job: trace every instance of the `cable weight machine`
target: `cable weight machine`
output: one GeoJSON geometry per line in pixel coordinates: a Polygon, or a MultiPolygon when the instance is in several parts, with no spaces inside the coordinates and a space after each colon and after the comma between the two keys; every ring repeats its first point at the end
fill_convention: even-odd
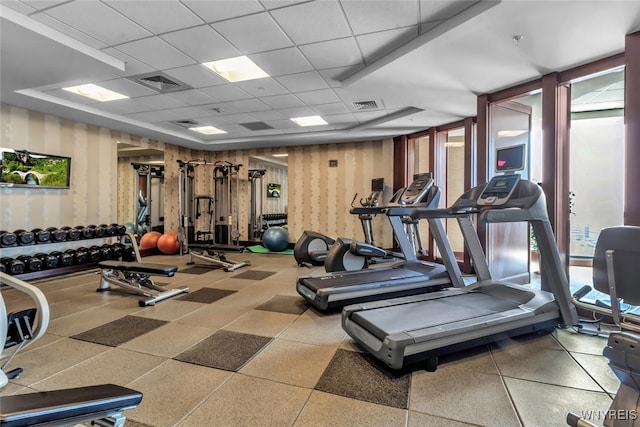
{"type": "Polygon", "coordinates": [[[178,233],[178,237],[181,243],[180,254],[189,254],[188,264],[193,264],[195,259],[211,263],[222,268],[226,271],[232,271],[249,264],[248,261],[237,262],[226,258],[224,251],[235,251],[242,252],[245,248],[239,245],[240,234],[239,229],[239,171],[242,165],[224,161],[208,162],[203,159],[185,161],[178,160],[179,168],[179,207],[180,223],[178,233]],[[211,167],[212,175],[213,194],[203,195],[195,194],[196,169],[211,167]],[[200,218],[208,215],[205,229],[197,229],[198,225],[204,222],[200,218]]]}
{"type": "Polygon", "coordinates": [[[248,227],[248,234],[249,240],[259,240],[262,238],[263,230],[263,193],[262,178],[266,173],[266,169],[249,169],[248,174],[248,178],[250,185],[250,215],[248,227]]]}

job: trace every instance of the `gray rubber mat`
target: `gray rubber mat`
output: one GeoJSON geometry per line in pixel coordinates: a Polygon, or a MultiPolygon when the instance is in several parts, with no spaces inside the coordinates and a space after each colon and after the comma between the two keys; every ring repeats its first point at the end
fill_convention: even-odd
{"type": "Polygon", "coordinates": [[[188,293],[174,299],[184,301],[188,301],[209,304],[217,301],[238,291],[210,288],[205,287],[192,292],[188,293]]]}
{"type": "Polygon", "coordinates": [[[175,360],[229,371],[237,371],[272,340],[273,338],[240,333],[229,331],[220,330],[215,333],[204,340],[188,349],[174,358],[175,360]]]}
{"type": "Polygon", "coordinates": [[[197,266],[189,267],[185,269],[181,270],[179,270],[179,273],[182,273],[198,275],[206,273],[214,270],[218,270],[220,268],[218,267],[213,265],[211,266],[197,266]]]}
{"type": "Polygon", "coordinates": [[[127,316],[75,335],[71,338],[115,347],[153,330],[168,323],[167,321],[133,316],[127,316]]]}
{"type": "Polygon", "coordinates": [[[408,400],[410,385],[410,373],[395,373],[386,369],[371,357],[365,354],[342,349],[338,349],[334,356],[316,385],[315,389],[321,391],[368,402],[405,409],[408,407],[408,400]]]}
{"type": "Polygon", "coordinates": [[[255,309],[260,310],[276,312],[299,315],[305,312],[309,308],[301,297],[291,296],[276,295],[255,309]]]}
{"type": "Polygon", "coordinates": [[[253,280],[262,280],[274,274],[275,274],[275,272],[271,272],[254,270],[249,270],[240,274],[233,276],[233,278],[253,280]]]}

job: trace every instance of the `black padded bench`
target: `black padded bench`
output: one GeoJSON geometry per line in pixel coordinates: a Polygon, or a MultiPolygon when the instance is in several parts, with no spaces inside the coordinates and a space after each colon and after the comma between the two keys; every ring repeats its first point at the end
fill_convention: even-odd
{"type": "Polygon", "coordinates": [[[182,287],[174,289],[167,289],[155,284],[150,276],[154,275],[159,276],[173,277],[178,270],[177,266],[159,264],[136,262],[112,261],[103,261],[98,263],[101,269],[102,275],[100,286],[96,291],[101,292],[112,290],[110,285],[116,285],[132,293],[145,296],[147,298],[139,300],[139,305],[143,307],[149,305],[154,305],[155,303],[182,293],[188,292],[189,287],[182,287]]]}
{"type": "Polygon", "coordinates": [[[0,426],[5,427],[70,425],[103,419],[102,425],[124,426],[125,421],[124,410],[135,408],[141,401],[143,396],[140,392],[124,387],[112,384],[101,385],[15,395],[0,397],[0,426]]]}

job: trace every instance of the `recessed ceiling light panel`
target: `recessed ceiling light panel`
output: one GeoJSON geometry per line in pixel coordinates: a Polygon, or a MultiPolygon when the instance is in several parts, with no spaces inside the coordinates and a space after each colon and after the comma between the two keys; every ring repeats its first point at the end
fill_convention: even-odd
{"type": "Polygon", "coordinates": [[[227,133],[227,132],[212,126],[200,126],[196,127],[192,127],[188,129],[202,134],[209,135],[220,134],[227,133]]]}
{"type": "Polygon", "coordinates": [[[204,63],[202,64],[230,82],[237,82],[262,78],[269,77],[269,75],[246,56],[241,56],[232,58],[204,63]]]}
{"type": "Polygon", "coordinates": [[[94,84],[85,84],[76,86],[63,88],[63,90],[67,91],[96,100],[102,102],[129,98],[128,96],[109,90],[94,84]]]}
{"type": "Polygon", "coordinates": [[[291,120],[301,126],[309,126],[326,125],[327,123],[326,121],[319,116],[305,116],[307,117],[303,117],[291,118],[291,120]]]}

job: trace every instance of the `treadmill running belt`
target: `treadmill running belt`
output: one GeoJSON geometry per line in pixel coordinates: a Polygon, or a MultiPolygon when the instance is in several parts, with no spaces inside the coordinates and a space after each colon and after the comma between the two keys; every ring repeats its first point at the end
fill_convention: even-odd
{"type": "Polygon", "coordinates": [[[393,268],[389,269],[379,269],[363,270],[328,276],[312,277],[305,278],[301,280],[305,286],[314,291],[333,287],[337,288],[365,284],[408,279],[423,280],[428,280],[425,275],[415,271],[402,268],[393,268]]]}
{"type": "Polygon", "coordinates": [[[382,341],[386,336],[398,333],[409,332],[406,325],[412,325],[411,330],[422,329],[487,315],[517,308],[517,303],[497,298],[482,293],[470,292],[466,294],[452,296],[406,304],[402,304],[371,310],[358,311],[351,314],[351,319],[382,341]]]}

